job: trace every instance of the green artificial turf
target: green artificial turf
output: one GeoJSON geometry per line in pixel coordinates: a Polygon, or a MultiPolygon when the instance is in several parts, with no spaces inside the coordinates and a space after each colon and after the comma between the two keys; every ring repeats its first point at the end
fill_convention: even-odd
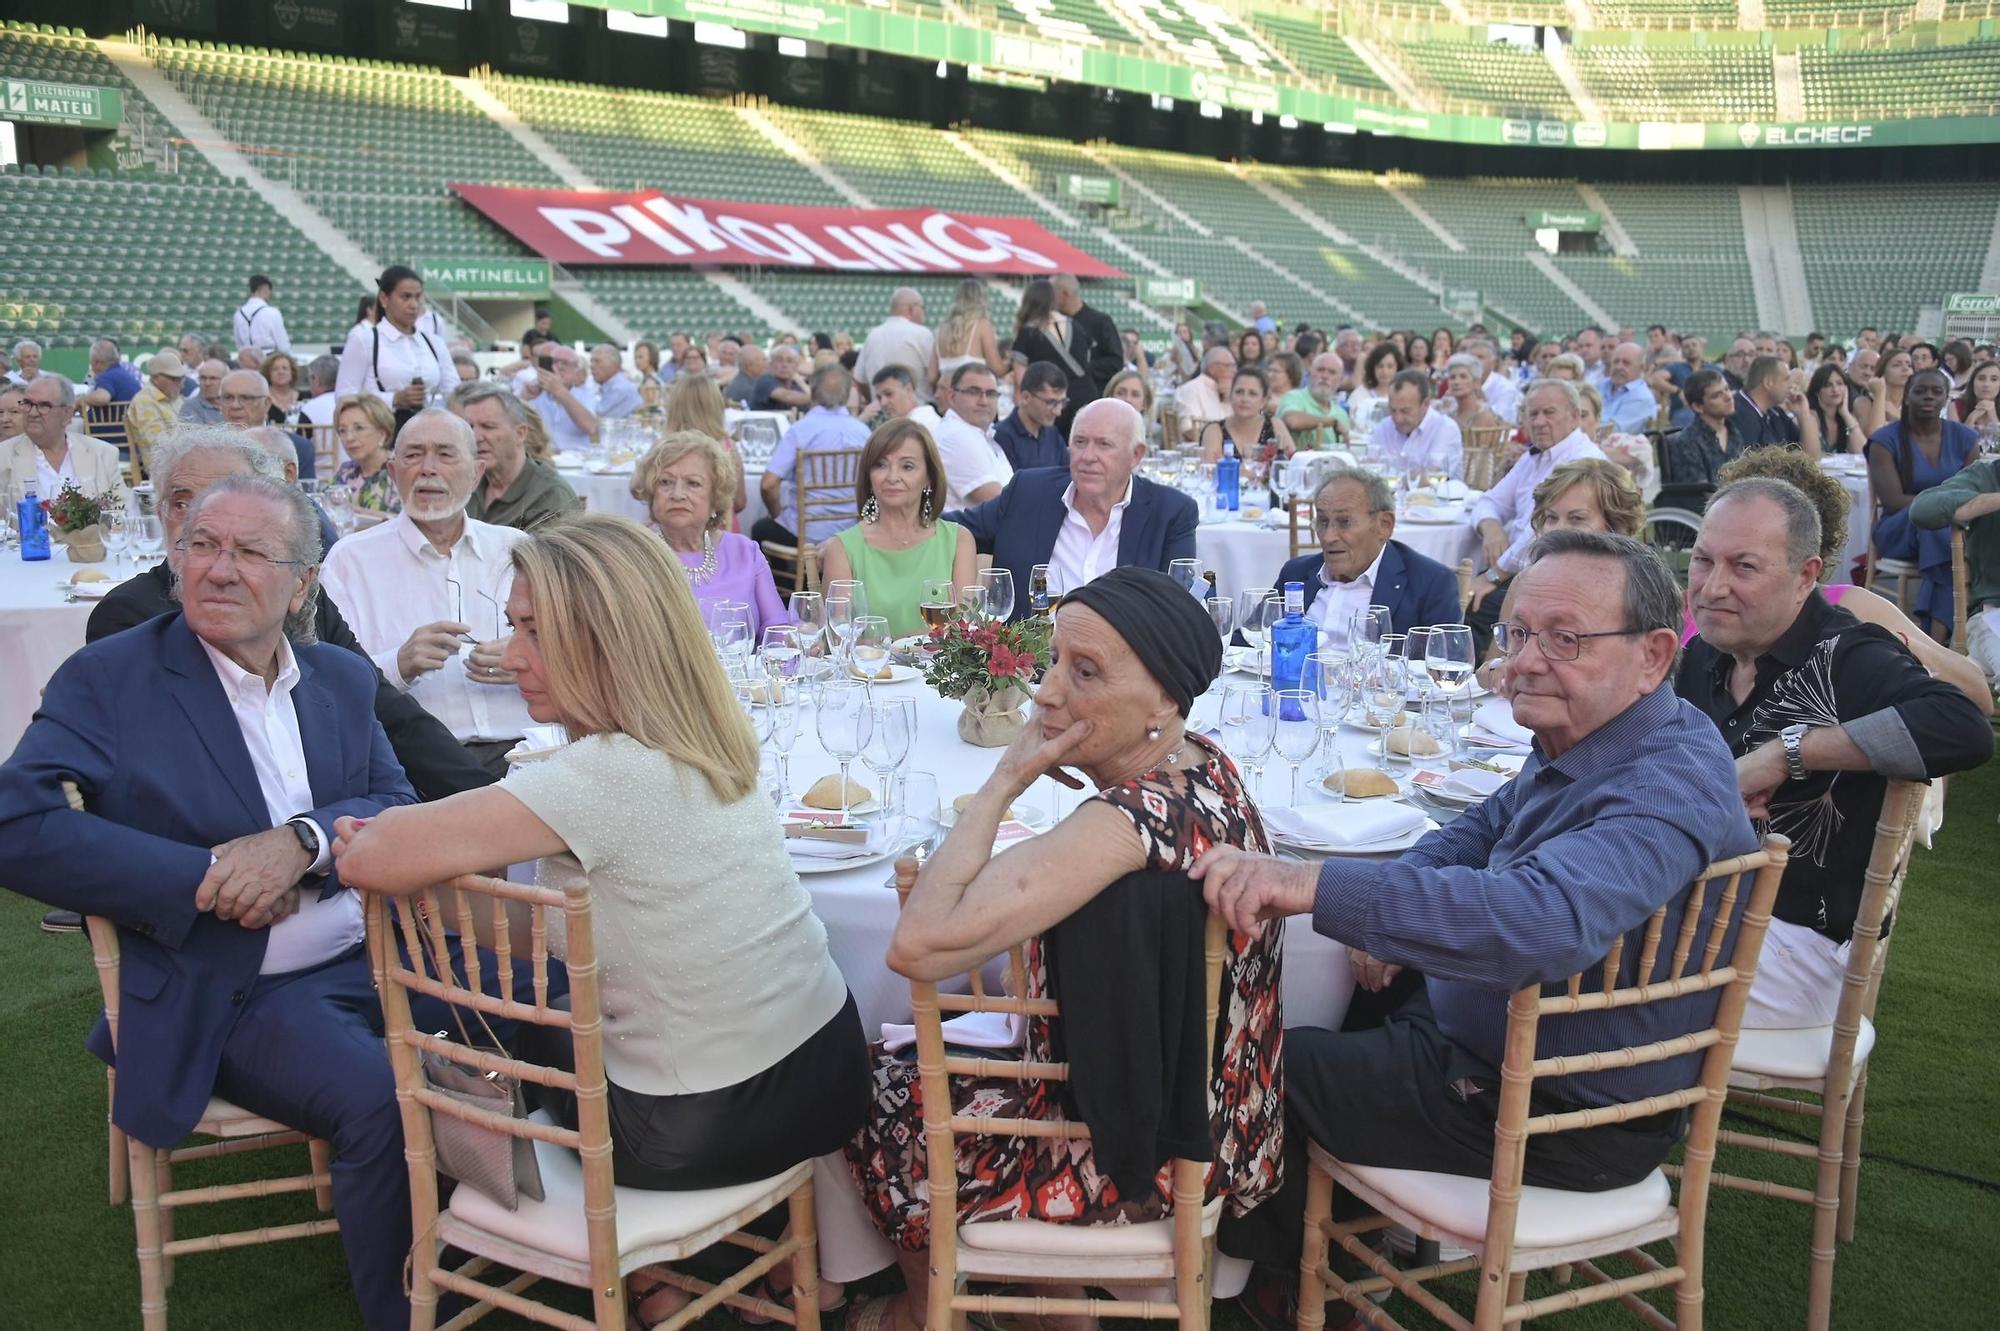
{"type": "MultiPolygon", "coordinates": [[[[1989,1326],[2000,1235],[2000,1057],[1990,1024],[2000,1007],[2000,825],[2000,766],[1954,780],[1947,823],[1935,849],[1918,854],[1881,1007],[1883,1036],[1871,1075],[1859,1235],[1840,1250],[1835,1326],[1937,1328],[1989,1326]]],[[[131,1213],[107,1203],[104,1074],[80,1043],[100,1004],[84,937],[43,935],[35,926],[41,906],[0,893],[0,974],[7,976],[11,999],[0,1011],[0,1100],[0,1327],[59,1331],[138,1326],[131,1213]]],[[[179,1259],[169,1315],[176,1331],[347,1331],[358,1326],[336,1241],[317,1239],[179,1259]]],[[[1709,1225],[1708,1325],[1721,1331],[1789,1331],[1804,1319],[1809,1214],[1801,1205],[1716,1190],[1709,1225]]],[[[237,1226],[295,1220],[309,1204],[297,1196],[240,1204],[222,1214],[237,1226]]],[[[175,1183],[186,1186],[257,1173],[254,1159],[184,1167],[175,1183]]],[[[1636,1324],[1623,1310],[1599,1308],[1549,1318],[1543,1325],[1586,1329],[1636,1324]]],[[[1724,1152],[1733,1172],[1778,1176],[1766,1157],[1724,1152]]],[[[1237,1331],[1249,1325],[1224,1303],[1213,1318],[1218,1331],[1237,1331]]],[[[195,1213],[179,1223],[183,1237],[217,1226],[195,1213]]],[[[1412,1326],[1433,1325],[1400,1301],[1393,1309],[1412,1326]]],[[[482,1326],[525,1325],[497,1314],[482,1326]]],[[[733,1328],[735,1321],[716,1315],[705,1327],[733,1328]]],[[[286,1163],[303,1166],[302,1147],[286,1163]]],[[[1790,1177],[1808,1182],[1801,1163],[1790,1177]]]]}

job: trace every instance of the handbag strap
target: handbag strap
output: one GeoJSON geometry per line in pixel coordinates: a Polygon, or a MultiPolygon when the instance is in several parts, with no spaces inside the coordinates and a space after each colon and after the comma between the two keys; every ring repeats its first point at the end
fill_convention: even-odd
{"type": "MultiPolygon", "coordinates": [[[[434,969],[441,983],[450,984],[451,969],[438,954],[438,946],[426,926],[422,899],[412,908],[417,914],[417,933],[421,946],[434,969]]],[[[505,1052],[505,1047],[478,1008],[473,1007],[473,1013],[494,1050],[505,1052]]],[[[470,1048],[478,1048],[471,1039],[457,1005],[447,1002],[446,1006],[458,1028],[462,1041],[470,1048]]],[[[471,964],[477,965],[476,957],[471,964]]]]}

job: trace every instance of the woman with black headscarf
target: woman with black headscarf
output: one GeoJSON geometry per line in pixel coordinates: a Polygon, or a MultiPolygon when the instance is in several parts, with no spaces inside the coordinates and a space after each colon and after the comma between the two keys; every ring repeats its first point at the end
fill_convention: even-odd
{"type": "MultiPolygon", "coordinates": [[[[1199,602],[1158,571],[1127,567],[1103,575],[1057,603],[1053,655],[1028,725],[930,858],[902,912],[887,960],[912,978],[941,981],[1025,942],[1029,996],[1056,995],[1065,1006],[1061,1027],[1073,1073],[1068,1091],[1002,1080],[962,1086],[985,1115],[1131,1122],[1131,1104],[1092,1105],[1088,1087],[1109,1089],[1078,1020],[1091,1010],[1099,1028],[1158,1032],[1173,992],[1150,940],[1191,925],[1197,936],[1189,981],[1199,993],[1201,902],[1185,872],[1209,846],[1264,847],[1266,832],[1235,768],[1216,747],[1184,726],[1189,710],[1220,670],[1220,641],[1199,602]],[[1080,771],[1097,791],[1049,832],[993,854],[994,835],[1008,808],[1043,774],[1075,786],[1064,767],[1080,771]],[[1092,983],[1091,970],[1131,977],[1150,957],[1155,983],[1092,983]]],[[[1174,1089],[1128,1084],[1132,1100],[1154,1100],[1143,1142],[1095,1131],[1091,1140],[972,1138],[958,1142],[959,1223],[1030,1218],[1059,1223],[1140,1223],[1171,1211],[1165,1158],[1153,1144],[1173,1141],[1174,1089]]],[[[1276,1091],[1282,1039],[1279,932],[1258,939],[1236,934],[1228,944],[1212,1108],[1197,1103],[1194,1131],[1213,1159],[1207,1193],[1240,1215],[1276,1191],[1283,1143],[1281,1098],[1276,1091]]],[[[915,1065],[885,1056],[875,1063],[875,1108],[848,1152],[873,1219],[901,1249],[908,1291],[892,1325],[922,1327],[931,1218],[915,1065]]],[[[1040,1062],[1061,1058],[1047,1021],[1029,1023],[1026,1057],[1040,1062]]]]}

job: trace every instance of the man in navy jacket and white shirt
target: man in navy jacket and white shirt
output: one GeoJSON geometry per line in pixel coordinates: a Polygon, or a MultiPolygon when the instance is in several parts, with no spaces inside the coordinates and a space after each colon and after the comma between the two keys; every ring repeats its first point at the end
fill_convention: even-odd
{"type": "Polygon", "coordinates": [[[1035,565],[1048,564],[1051,597],[1074,590],[1115,567],[1134,565],[1165,571],[1174,558],[1194,557],[1199,513],[1191,497],[1133,474],[1146,449],[1143,420],[1133,407],[1119,399],[1096,399],[1077,412],[1069,442],[1069,468],[1035,468],[1015,473],[996,497],[948,516],[971,531],[980,552],[992,554],[994,566],[1013,570],[1015,589],[1014,618],[1032,613],[1031,574],[1035,565]]]}
{"type": "Polygon", "coordinates": [[[1456,575],[1444,565],[1391,538],[1395,527],[1395,498],[1386,478],[1357,468],[1335,467],[1325,472],[1313,498],[1313,528],[1322,552],[1301,556],[1283,565],[1275,585],[1280,589],[1293,580],[1304,583],[1306,616],[1327,636],[1327,650],[1344,650],[1352,615],[1374,604],[1389,607],[1394,633],[1408,633],[1412,627],[1460,622],[1461,606],[1456,575]]]}

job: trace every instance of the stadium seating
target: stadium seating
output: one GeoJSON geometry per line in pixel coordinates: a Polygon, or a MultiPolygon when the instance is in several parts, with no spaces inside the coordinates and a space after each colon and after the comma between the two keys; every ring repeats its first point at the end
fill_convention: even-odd
{"type": "Polygon", "coordinates": [[[1569,54],[1579,79],[1610,117],[1620,119],[1674,119],[1732,121],[1775,117],[1776,99],[1770,53],[1760,47],[1710,46],[1697,49],[1657,50],[1587,41],[1571,47],[1569,54]]]}
{"type": "Polygon", "coordinates": [[[1598,28],[1608,30],[1667,28],[1726,29],[1735,26],[1738,16],[1737,0],[1586,0],[1586,5],[1596,18],[1598,28]]]}
{"type": "Polygon", "coordinates": [[[1387,91],[1387,86],[1348,44],[1344,36],[1297,17],[1269,11],[1260,11],[1252,14],[1251,22],[1264,36],[1288,56],[1301,73],[1310,78],[1336,83],[1348,88],[1387,91]]]}
{"type": "Polygon", "coordinates": [[[1907,17],[1913,9],[1913,0],[1765,0],[1766,22],[1773,27],[1855,28],[1880,26],[1892,18],[1907,17]]]}
{"type": "Polygon", "coordinates": [[[1808,47],[1800,51],[1800,72],[1807,114],[1811,118],[1857,118],[1886,115],[1991,115],[2000,110],[2000,40],[1983,40],[1959,46],[1907,49],[1831,49],[1808,47]]]}
{"type": "Polygon", "coordinates": [[[1975,291],[2000,204],[2000,183],[1985,181],[1943,182],[1886,182],[1793,185],[1793,207],[1816,323],[1831,329],[1852,329],[1871,322],[1883,327],[1912,326],[1921,305],[1936,304],[1953,291],[1975,291]]]}
{"type": "Polygon", "coordinates": [[[1554,264],[1621,324],[1640,328],[1653,321],[1713,338],[1758,324],[1753,284],[1747,255],[1740,250],[1682,257],[1669,264],[1605,255],[1555,257],[1554,264]]]}
{"type": "Polygon", "coordinates": [[[1545,114],[1567,119],[1577,116],[1577,109],[1542,52],[1504,43],[1484,44],[1459,41],[1414,40],[1397,44],[1393,50],[1404,62],[1453,99],[1482,106],[1489,115],[1545,114]]]}

